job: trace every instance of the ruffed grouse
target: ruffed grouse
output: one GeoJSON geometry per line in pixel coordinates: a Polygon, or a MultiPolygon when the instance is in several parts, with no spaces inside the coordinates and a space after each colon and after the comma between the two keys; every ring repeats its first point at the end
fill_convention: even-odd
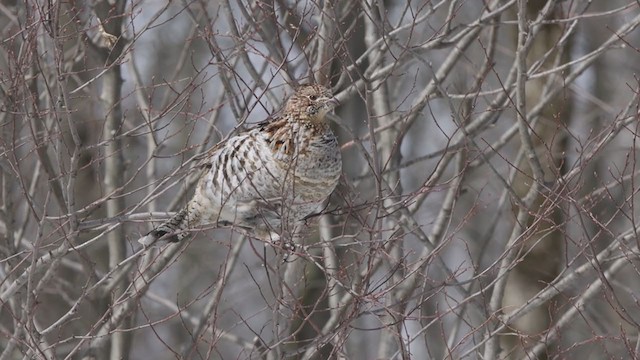
{"type": "Polygon", "coordinates": [[[234,136],[210,150],[202,167],[203,171],[193,197],[182,210],[139,240],[143,245],[148,245],[163,237],[170,241],[179,241],[187,235],[187,229],[204,224],[224,224],[241,228],[257,239],[276,241],[283,232],[291,233],[311,215],[321,211],[325,202],[336,186],[341,175],[342,163],[338,142],[325,116],[336,106],[337,102],[328,89],[319,85],[306,85],[301,87],[287,100],[283,110],[278,114],[259,124],[254,128],[234,136]]]}

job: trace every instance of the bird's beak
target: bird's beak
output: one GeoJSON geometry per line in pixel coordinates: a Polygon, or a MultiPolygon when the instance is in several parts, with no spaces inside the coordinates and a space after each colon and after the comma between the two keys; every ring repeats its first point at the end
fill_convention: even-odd
{"type": "Polygon", "coordinates": [[[333,97],[326,100],[325,104],[334,108],[340,105],[340,103],[337,98],[333,97]]]}

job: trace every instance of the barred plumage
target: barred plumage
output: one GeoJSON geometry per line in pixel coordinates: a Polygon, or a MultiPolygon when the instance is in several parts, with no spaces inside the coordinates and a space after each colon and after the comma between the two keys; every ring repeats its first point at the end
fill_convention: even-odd
{"type": "Polygon", "coordinates": [[[147,245],[168,234],[172,234],[169,240],[178,241],[186,236],[185,229],[206,224],[230,224],[245,229],[254,237],[265,240],[275,240],[284,232],[290,232],[310,215],[321,211],[326,200],[336,187],[341,173],[342,165],[340,149],[336,138],[329,125],[326,115],[337,103],[329,90],[319,85],[307,85],[300,88],[289,98],[280,114],[261,123],[252,129],[237,135],[214,147],[208,155],[194,195],[185,208],[141,239],[141,243],[147,245]]]}

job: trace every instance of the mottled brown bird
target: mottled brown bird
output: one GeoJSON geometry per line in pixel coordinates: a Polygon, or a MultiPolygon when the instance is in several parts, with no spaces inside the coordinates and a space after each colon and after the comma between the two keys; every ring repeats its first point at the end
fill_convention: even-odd
{"type": "Polygon", "coordinates": [[[328,89],[319,85],[307,85],[301,87],[287,100],[283,110],[278,114],[260,123],[254,128],[234,136],[210,150],[202,166],[203,170],[193,197],[183,209],[170,219],[139,240],[141,244],[148,245],[161,238],[171,241],[179,241],[187,235],[186,229],[207,224],[221,224],[239,227],[258,239],[277,241],[284,232],[290,233],[303,223],[307,217],[321,211],[325,202],[337,185],[341,173],[342,163],[338,142],[328,123],[326,116],[338,103],[328,89]]]}

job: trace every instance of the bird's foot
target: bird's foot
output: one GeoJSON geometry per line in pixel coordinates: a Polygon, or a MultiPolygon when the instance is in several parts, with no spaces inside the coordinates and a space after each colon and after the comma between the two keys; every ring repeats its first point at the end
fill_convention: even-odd
{"type": "Polygon", "coordinates": [[[290,262],[296,259],[297,258],[296,253],[299,247],[299,245],[291,241],[283,241],[280,247],[284,250],[283,259],[283,263],[290,262]]]}
{"type": "Polygon", "coordinates": [[[295,252],[299,245],[292,241],[288,241],[280,239],[275,239],[277,240],[271,240],[270,243],[274,248],[278,248],[283,250],[287,252],[295,252]]]}
{"type": "Polygon", "coordinates": [[[287,239],[283,239],[278,235],[271,234],[269,242],[274,249],[283,249],[284,257],[283,261],[288,261],[291,255],[295,253],[299,249],[299,245],[293,241],[287,239]]]}
{"type": "Polygon", "coordinates": [[[295,252],[298,247],[298,245],[292,241],[282,241],[281,244],[281,248],[286,251],[289,252],[295,252]]]}

